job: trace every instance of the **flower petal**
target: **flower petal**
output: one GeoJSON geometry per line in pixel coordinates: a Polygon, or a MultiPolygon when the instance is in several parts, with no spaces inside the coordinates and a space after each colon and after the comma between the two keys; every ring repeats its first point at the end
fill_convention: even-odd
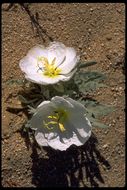
{"type": "Polygon", "coordinates": [[[67,73],[71,72],[71,70],[75,67],[79,60],[79,56],[76,55],[76,50],[75,52],[74,48],[71,48],[67,47],[66,50],[66,59],[63,63],[63,65],[62,63],[59,67],[62,71],[61,70],[61,74],[69,74],[67,73]]]}
{"type": "Polygon", "coordinates": [[[31,74],[36,74],[37,72],[37,68],[36,64],[37,62],[35,58],[34,60],[34,58],[29,56],[25,56],[24,58],[20,60],[19,65],[21,69],[24,73],[31,74]]]}
{"type": "Polygon", "coordinates": [[[72,125],[73,129],[72,129],[77,135],[79,139],[80,137],[80,140],[85,142],[85,138],[90,136],[91,135],[91,131],[92,127],[88,119],[83,115],[77,113],[77,118],[76,115],[76,110],[75,113],[73,113],[69,119],[69,120],[72,125]]]}
{"type": "Polygon", "coordinates": [[[26,79],[27,79],[35,83],[46,85],[49,84],[53,84],[57,83],[61,80],[64,80],[65,77],[63,75],[59,75],[55,77],[50,77],[46,76],[41,73],[42,74],[38,73],[33,75],[32,74],[26,75],[25,74],[26,79]]]}
{"type": "Polygon", "coordinates": [[[72,109],[73,113],[78,114],[77,113],[77,111],[78,109],[78,113],[81,114],[85,114],[87,111],[85,107],[83,107],[85,106],[80,103],[72,99],[73,98],[66,97],[65,99],[70,102],[73,106],[73,111],[72,109]],[[76,113],[75,113],[75,112],[76,112],[76,113]]]}
{"type": "Polygon", "coordinates": [[[33,129],[38,129],[36,128],[40,129],[43,129],[43,121],[47,121],[47,116],[52,114],[54,110],[54,106],[51,102],[47,101],[44,101],[41,105],[37,107],[37,111],[36,112],[33,116],[30,121],[31,127],[33,129]]]}
{"type": "Polygon", "coordinates": [[[77,69],[75,69],[69,73],[65,75],[64,74],[60,75],[62,76],[61,79],[62,77],[61,81],[67,81],[71,79],[75,73],[77,69]]]}
{"type": "Polygon", "coordinates": [[[43,101],[43,102],[39,104],[37,108],[45,108],[45,106],[50,104],[50,101],[43,101]]]}
{"type": "Polygon", "coordinates": [[[67,149],[68,148],[72,145],[75,144],[73,145],[79,146],[83,145],[89,138],[91,134],[91,126],[89,122],[88,120],[88,122],[90,126],[89,125],[89,130],[87,133],[86,130],[83,128],[75,128],[72,123],[68,122],[64,123],[65,125],[65,127],[67,131],[66,131],[63,133],[59,133],[59,139],[58,137],[53,139],[52,141],[52,139],[48,142],[49,146],[50,146],[55,149],[58,149],[62,151],[67,149]]]}
{"type": "Polygon", "coordinates": [[[48,52],[46,48],[44,46],[40,45],[37,45],[35,46],[31,49],[29,50],[27,55],[31,57],[32,57],[37,60],[37,58],[43,56],[44,57],[48,57],[48,52]]]}
{"type": "Polygon", "coordinates": [[[80,146],[82,145],[88,140],[89,136],[87,135],[86,134],[85,138],[81,138],[78,134],[77,136],[77,132],[71,130],[72,126],[72,125],[67,122],[65,128],[68,128],[68,130],[62,133],[59,132],[58,135],[55,135],[55,133],[51,135],[51,138],[48,138],[47,143],[48,145],[46,146],[49,146],[53,148],[54,149],[63,151],[67,149],[72,145],[75,144],[73,145],[80,146]]]}
{"type": "Polygon", "coordinates": [[[49,45],[48,49],[47,47],[48,53],[48,59],[50,64],[52,62],[55,57],[56,59],[55,66],[58,66],[64,59],[66,53],[66,49],[65,45],[59,42],[51,42],[49,45]]]}
{"type": "Polygon", "coordinates": [[[56,96],[52,98],[51,101],[54,105],[55,104],[57,108],[61,108],[60,107],[68,109],[69,108],[73,108],[73,105],[68,101],[63,98],[63,97],[56,96]]]}
{"type": "Polygon", "coordinates": [[[40,146],[48,146],[48,144],[47,140],[44,135],[44,133],[37,130],[35,133],[35,138],[37,142],[40,146]]]}

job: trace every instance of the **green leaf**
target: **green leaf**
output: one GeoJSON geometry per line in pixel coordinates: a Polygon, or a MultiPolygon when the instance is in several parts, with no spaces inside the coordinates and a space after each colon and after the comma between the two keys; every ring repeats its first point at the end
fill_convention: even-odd
{"type": "Polygon", "coordinates": [[[82,99],[82,101],[84,105],[87,109],[89,113],[93,114],[95,118],[98,118],[102,116],[106,116],[107,115],[115,110],[115,107],[107,105],[101,104],[96,101],[95,101],[88,99],[89,100],[85,100],[84,103],[82,99]]]}
{"type": "Polygon", "coordinates": [[[78,87],[81,92],[91,92],[97,89],[97,88],[104,87],[108,87],[105,84],[101,83],[105,78],[106,80],[106,76],[104,74],[94,71],[88,71],[86,72],[79,72],[75,75],[74,80],[75,83],[78,87]]]}
{"type": "Polygon", "coordinates": [[[24,79],[11,79],[7,81],[6,82],[7,85],[12,85],[17,84],[15,85],[20,85],[24,84],[24,79]]]}
{"type": "Polygon", "coordinates": [[[108,128],[109,126],[105,124],[99,122],[95,122],[95,121],[91,124],[95,127],[104,128],[108,128]]]}
{"type": "Polygon", "coordinates": [[[101,128],[105,128],[109,127],[109,126],[100,122],[96,119],[94,118],[92,114],[88,112],[86,115],[90,121],[92,126],[101,128]]]}
{"type": "Polygon", "coordinates": [[[99,88],[103,87],[107,87],[108,86],[102,83],[99,83],[95,81],[90,81],[85,83],[84,82],[81,86],[80,84],[80,90],[83,92],[91,92],[98,89],[99,88]]]}
{"type": "Polygon", "coordinates": [[[26,98],[21,95],[18,96],[18,97],[21,102],[25,104],[29,104],[34,102],[38,100],[38,98],[35,98],[31,100],[27,100],[26,98]]]}
{"type": "Polygon", "coordinates": [[[64,87],[62,83],[57,84],[53,85],[53,88],[57,91],[63,93],[64,91],[64,87]]]}
{"type": "Polygon", "coordinates": [[[97,62],[95,61],[90,61],[83,63],[79,63],[79,68],[78,66],[79,69],[83,68],[97,64],[97,62]]]}
{"type": "Polygon", "coordinates": [[[105,74],[99,73],[101,72],[93,71],[87,71],[85,72],[81,71],[83,72],[79,71],[81,72],[77,73],[77,77],[76,75],[74,76],[78,78],[75,79],[79,78],[84,81],[87,82],[92,80],[100,82],[106,79],[106,78],[105,74]]]}
{"type": "Polygon", "coordinates": [[[112,112],[113,110],[114,112],[114,108],[110,106],[100,105],[97,106],[92,108],[87,109],[92,113],[93,113],[96,118],[100,117],[101,116],[105,116],[112,112]]]}
{"type": "Polygon", "coordinates": [[[29,114],[32,114],[36,113],[36,109],[29,105],[28,106],[29,110],[28,111],[29,114]]]}

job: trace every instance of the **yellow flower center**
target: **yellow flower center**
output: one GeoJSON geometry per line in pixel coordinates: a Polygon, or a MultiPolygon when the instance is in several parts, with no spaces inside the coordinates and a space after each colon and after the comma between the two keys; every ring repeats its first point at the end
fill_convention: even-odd
{"type": "Polygon", "coordinates": [[[64,124],[65,121],[68,117],[68,112],[66,110],[62,109],[59,109],[53,112],[55,113],[53,115],[49,115],[47,118],[51,120],[48,122],[43,121],[43,126],[49,129],[50,130],[57,126],[58,126],[58,127],[62,133],[63,132],[66,130],[64,124]]]}
{"type": "Polygon", "coordinates": [[[56,59],[55,57],[49,65],[49,63],[48,59],[46,57],[40,56],[42,57],[38,57],[37,62],[37,66],[39,69],[37,70],[41,70],[43,74],[44,75],[51,78],[56,77],[60,74],[61,70],[61,69],[55,66],[55,63],[56,59]],[[42,65],[42,69],[39,65],[39,63],[40,61],[42,65]]]}

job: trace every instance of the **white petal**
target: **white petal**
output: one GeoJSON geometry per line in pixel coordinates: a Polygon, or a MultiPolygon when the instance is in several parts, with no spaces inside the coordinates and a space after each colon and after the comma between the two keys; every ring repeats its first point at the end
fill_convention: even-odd
{"type": "Polygon", "coordinates": [[[48,145],[54,149],[63,151],[64,150],[65,150],[69,147],[67,143],[63,143],[59,140],[59,136],[57,136],[57,137],[48,141],[48,145]]]}
{"type": "Polygon", "coordinates": [[[43,101],[43,102],[39,104],[37,108],[42,107],[40,108],[47,106],[45,105],[49,105],[50,101],[43,101]]]}
{"type": "Polygon", "coordinates": [[[49,146],[53,148],[54,149],[63,151],[67,149],[72,145],[80,146],[83,145],[88,139],[89,137],[86,133],[86,136],[82,138],[78,136],[76,131],[76,134],[73,130],[72,132],[72,127],[67,121],[65,128],[68,129],[64,132],[63,133],[59,132],[58,135],[54,136],[56,135],[50,135],[50,138],[48,138],[47,142],[49,146]]]}
{"type": "Polygon", "coordinates": [[[65,75],[61,75],[62,77],[61,76],[61,81],[67,81],[71,79],[75,73],[77,69],[75,69],[69,73],[65,75]]]}
{"type": "Polygon", "coordinates": [[[54,84],[58,82],[64,78],[64,76],[60,75],[59,75],[55,77],[49,77],[39,73],[32,75],[28,75],[24,76],[27,77],[25,78],[31,81],[36,83],[45,85],[50,84],[54,84]]]}
{"type": "Polygon", "coordinates": [[[36,131],[35,134],[35,138],[37,142],[40,146],[48,146],[48,144],[47,140],[44,136],[44,133],[36,131]]]}
{"type": "Polygon", "coordinates": [[[36,67],[37,60],[32,57],[26,56],[24,58],[20,60],[19,65],[22,71],[26,73],[27,74],[36,74],[37,70],[37,65],[36,67]]]}
{"type": "Polygon", "coordinates": [[[49,146],[53,148],[53,149],[60,150],[65,150],[69,147],[67,146],[69,145],[61,143],[59,140],[59,136],[56,135],[52,133],[48,135],[49,134],[45,134],[40,131],[37,130],[35,133],[35,138],[37,142],[40,146],[49,146]],[[49,138],[46,138],[47,137],[49,138]]]}
{"type": "Polygon", "coordinates": [[[73,108],[73,105],[68,101],[63,98],[63,97],[56,96],[52,98],[51,101],[52,103],[56,105],[56,107],[60,108],[61,107],[66,109],[73,108]]]}
{"type": "Polygon", "coordinates": [[[43,129],[43,121],[47,121],[48,118],[46,117],[53,114],[51,113],[55,113],[53,112],[54,110],[54,105],[51,103],[47,101],[48,102],[43,103],[41,106],[37,107],[36,113],[33,115],[30,121],[31,126],[33,126],[30,128],[38,129],[36,128],[40,129],[43,129]]]}
{"type": "Polygon", "coordinates": [[[70,47],[66,48],[66,59],[63,63],[63,64],[58,67],[62,70],[61,74],[69,74],[67,73],[71,72],[71,70],[75,67],[79,60],[79,56],[76,55],[76,51],[72,48],[68,48],[70,47]]]}
{"type": "Polygon", "coordinates": [[[55,57],[56,59],[55,66],[57,66],[62,62],[64,58],[66,53],[66,49],[65,45],[59,42],[51,42],[48,48],[47,47],[48,53],[48,59],[50,64],[52,62],[55,57]]]}
{"type": "Polygon", "coordinates": [[[76,146],[82,145],[88,140],[91,134],[91,125],[88,119],[84,117],[83,119],[79,118],[78,114],[76,118],[76,114],[75,116],[75,118],[72,122],[72,118],[64,123],[65,125],[66,131],[65,136],[63,132],[63,139],[64,143],[70,143],[67,145],[71,144],[69,145],[73,144],[78,145],[76,146]],[[76,122],[79,121],[82,120],[81,122],[76,122]]]}
{"type": "Polygon", "coordinates": [[[68,118],[71,120],[69,120],[72,125],[73,129],[73,130],[77,135],[79,139],[81,142],[85,142],[85,138],[90,137],[91,133],[92,126],[91,125],[89,121],[84,115],[78,114],[78,113],[77,111],[77,116],[76,118],[76,114],[72,114],[71,117],[72,118],[68,118]]]}
{"type": "Polygon", "coordinates": [[[48,53],[46,48],[45,50],[45,47],[41,45],[36,45],[38,46],[35,46],[31,49],[29,50],[27,55],[36,59],[39,57],[43,56],[44,57],[48,58],[48,53]]]}
{"type": "Polygon", "coordinates": [[[85,114],[87,111],[85,107],[83,107],[85,106],[80,103],[68,97],[66,98],[65,99],[70,102],[73,106],[73,110],[72,110],[74,114],[75,111],[77,115],[77,111],[78,109],[78,113],[82,114],[80,113],[85,114]]]}

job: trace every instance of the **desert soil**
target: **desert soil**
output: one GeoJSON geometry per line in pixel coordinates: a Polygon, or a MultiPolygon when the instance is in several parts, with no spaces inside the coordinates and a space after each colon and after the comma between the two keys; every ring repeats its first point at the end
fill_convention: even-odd
{"type": "Polygon", "coordinates": [[[56,3],[37,3],[33,4],[2,4],[2,187],[57,187],[61,186],[82,187],[121,187],[125,186],[125,69],[124,65],[125,45],[125,4],[121,3],[56,3]],[[8,81],[12,79],[16,80],[23,79],[24,76],[19,67],[19,62],[27,53],[29,49],[38,44],[48,45],[51,40],[63,42],[67,46],[71,46],[75,48],[80,56],[82,62],[93,60],[99,63],[86,69],[91,70],[95,70],[107,74],[107,80],[104,82],[109,86],[106,88],[101,88],[93,94],[93,98],[102,103],[115,106],[116,111],[107,116],[102,118],[102,122],[110,126],[106,129],[92,128],[93,135],[85,145],[80,148],[73,147],[65,152],[59,152],[48,149],[40,150],[31,139],[33,144],[29,143],[27,135],[22,132],[22,127],[27,118],[24,111],[15,112],[8,111],[8,107],[21,108],[20,102],[18,100],[18,94],[22,87],[18,84],[8,85],[8,81]]]}

